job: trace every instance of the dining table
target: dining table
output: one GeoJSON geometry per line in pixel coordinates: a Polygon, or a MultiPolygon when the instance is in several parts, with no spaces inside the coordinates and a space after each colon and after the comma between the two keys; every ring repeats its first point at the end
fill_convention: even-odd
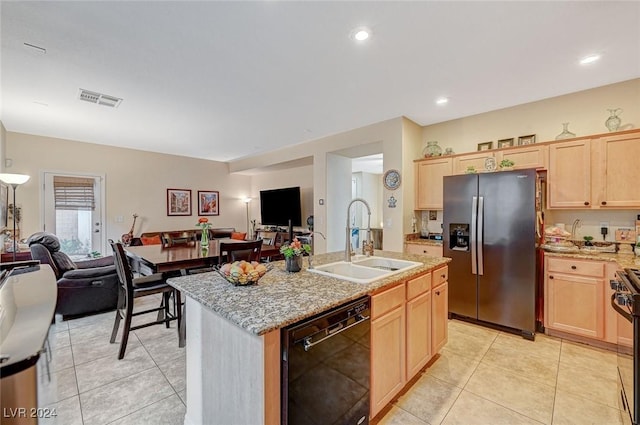
{"type": "MultiPolygon", "coordinates": [[[[162,273],[179,271],[183,273],[187,270],[217,266],[220,253],[220,243],[232,243],[243,242],[228,238],[211,239],[207,249],[203,249],[199,242],[188,244],[182,244],[170,247],[166,247],[161,244],[133,246],[128,246],[124,248],[132,263],[133,270],[142,275],[149,275],[155,273],[162,273]]],[[[278,255],[280,246],[276,245],[263,244],[261,248],[261,258],[266,258],[278,255]]]]}

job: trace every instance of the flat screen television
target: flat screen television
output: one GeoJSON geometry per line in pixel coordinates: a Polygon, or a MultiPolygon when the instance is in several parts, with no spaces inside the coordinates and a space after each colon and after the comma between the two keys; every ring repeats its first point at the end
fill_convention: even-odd
{"type": "Polygon", "coordinates": [[[291,187],[287,188],[260,191],[261,221],[261,225],[278,226],[288,226],[290,219],[293,226],[301,226],[301,204],[300,187],[291,187]]]}

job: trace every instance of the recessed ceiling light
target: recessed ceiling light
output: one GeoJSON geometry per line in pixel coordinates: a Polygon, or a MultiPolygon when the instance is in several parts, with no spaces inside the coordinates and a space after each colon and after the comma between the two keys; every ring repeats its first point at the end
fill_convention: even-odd
{"type": "Polygon", "coordinates": [[[580,64],[584,65],[589,64],[595,62],[600,59],[600,55],[594,54],[592,55],[587,56],[580,60],[580,64]]]}
{"type": "Polygon", "coordinates": [[[448,103],[449,99],[445,97],[441,97],[436,100],[436,104],[441,105],[448,103]]]}
{"type": "Polygon", "coordinates": [[[364,41],[370,38],[371,34],[371,30],[369,28],[363,27],[359,27],[354,29],[351,33],[351,38],[357,41],[364,41]]]}

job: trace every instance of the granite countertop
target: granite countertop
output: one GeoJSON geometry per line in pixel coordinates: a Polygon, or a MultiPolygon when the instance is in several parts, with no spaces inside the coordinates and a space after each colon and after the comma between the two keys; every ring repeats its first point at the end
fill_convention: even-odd
{"type": "MultiPolygon", "coordinates": [[[[368,284],[355,283],[312,273],[307,270],[308,263],[305,258],[303,269],[297,273],[287,273],[284,269],[284,261],[271,262],[271,270],[260,279],[257,285],[245,286],[234,286],[216,272],[209,272],[168,279],[168,283],[211,310],[249,332],[258,335],[286,326],[363,296],[370,294],[386,286],[447,264],[451,259],[384,251],[375,251],[375,257],[386,257],[421,262],[423,265],[368,284]]],[[[314,266],[343,260],[344,252],[315,255],[313,259],[314,266]]]]}
{"type": "Polygon", "coordinates": [[[409,243],[422,245],[439,246],[443,246],[443,240],[437,240],[421,238],[419,233],[413,233],[411,234],[405,234],[405,243],[409,243]]]}
{"type": "Polygon", "coordinates": [[[570,258],[601,261],[606,261],[617,262],[621,268],[640,268],[640,257],[635,256],[634,254],[622,253],[587,253],[583,252],[571,253],[558,253],[545,251],[544,255],[549,257],[570,258]]]}

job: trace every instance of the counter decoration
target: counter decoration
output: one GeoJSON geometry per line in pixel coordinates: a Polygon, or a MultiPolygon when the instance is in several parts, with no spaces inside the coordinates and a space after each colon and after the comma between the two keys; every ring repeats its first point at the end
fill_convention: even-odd
{"type": "Polygon", "coordinates": [[[208,218],[204,217],[200,217],[195,227],[200,227],[202,230],[201,236],[200,245],[202,249],[208,249],[209,245],[209,230],[211,227],[211,223],[208,222],[208,218]]]}
{"type": "Polygon", "coordinates": [[[618,115],[624,111],[620,108],[606,110],[611,114],[605,122],[605,125],[610,132],[614,132],[619,130],[621,124],[621,120],[618,115]]]}
{"type": "Polygon", "coordinates": [[[255,284],[268,270],[266,266],[255,261],[250,262],[244,260],[240,261],[236,261],[232,263],[225,263],[218,268],[218,272],[228,281],[237,286],[241,286],[255,284]]]}
{"type": "Polygon", "coordinates": [[[280,249],[280,253],[284,254],[285,260],[285,270],[288,272],[299,272],[302,267],[302,258],[304,254],[308,254],[311,252],[311,248],[309,244],[304,244],[299,241],[295,236],[293,240],[290,244],[283,245],[280,249]]]}

